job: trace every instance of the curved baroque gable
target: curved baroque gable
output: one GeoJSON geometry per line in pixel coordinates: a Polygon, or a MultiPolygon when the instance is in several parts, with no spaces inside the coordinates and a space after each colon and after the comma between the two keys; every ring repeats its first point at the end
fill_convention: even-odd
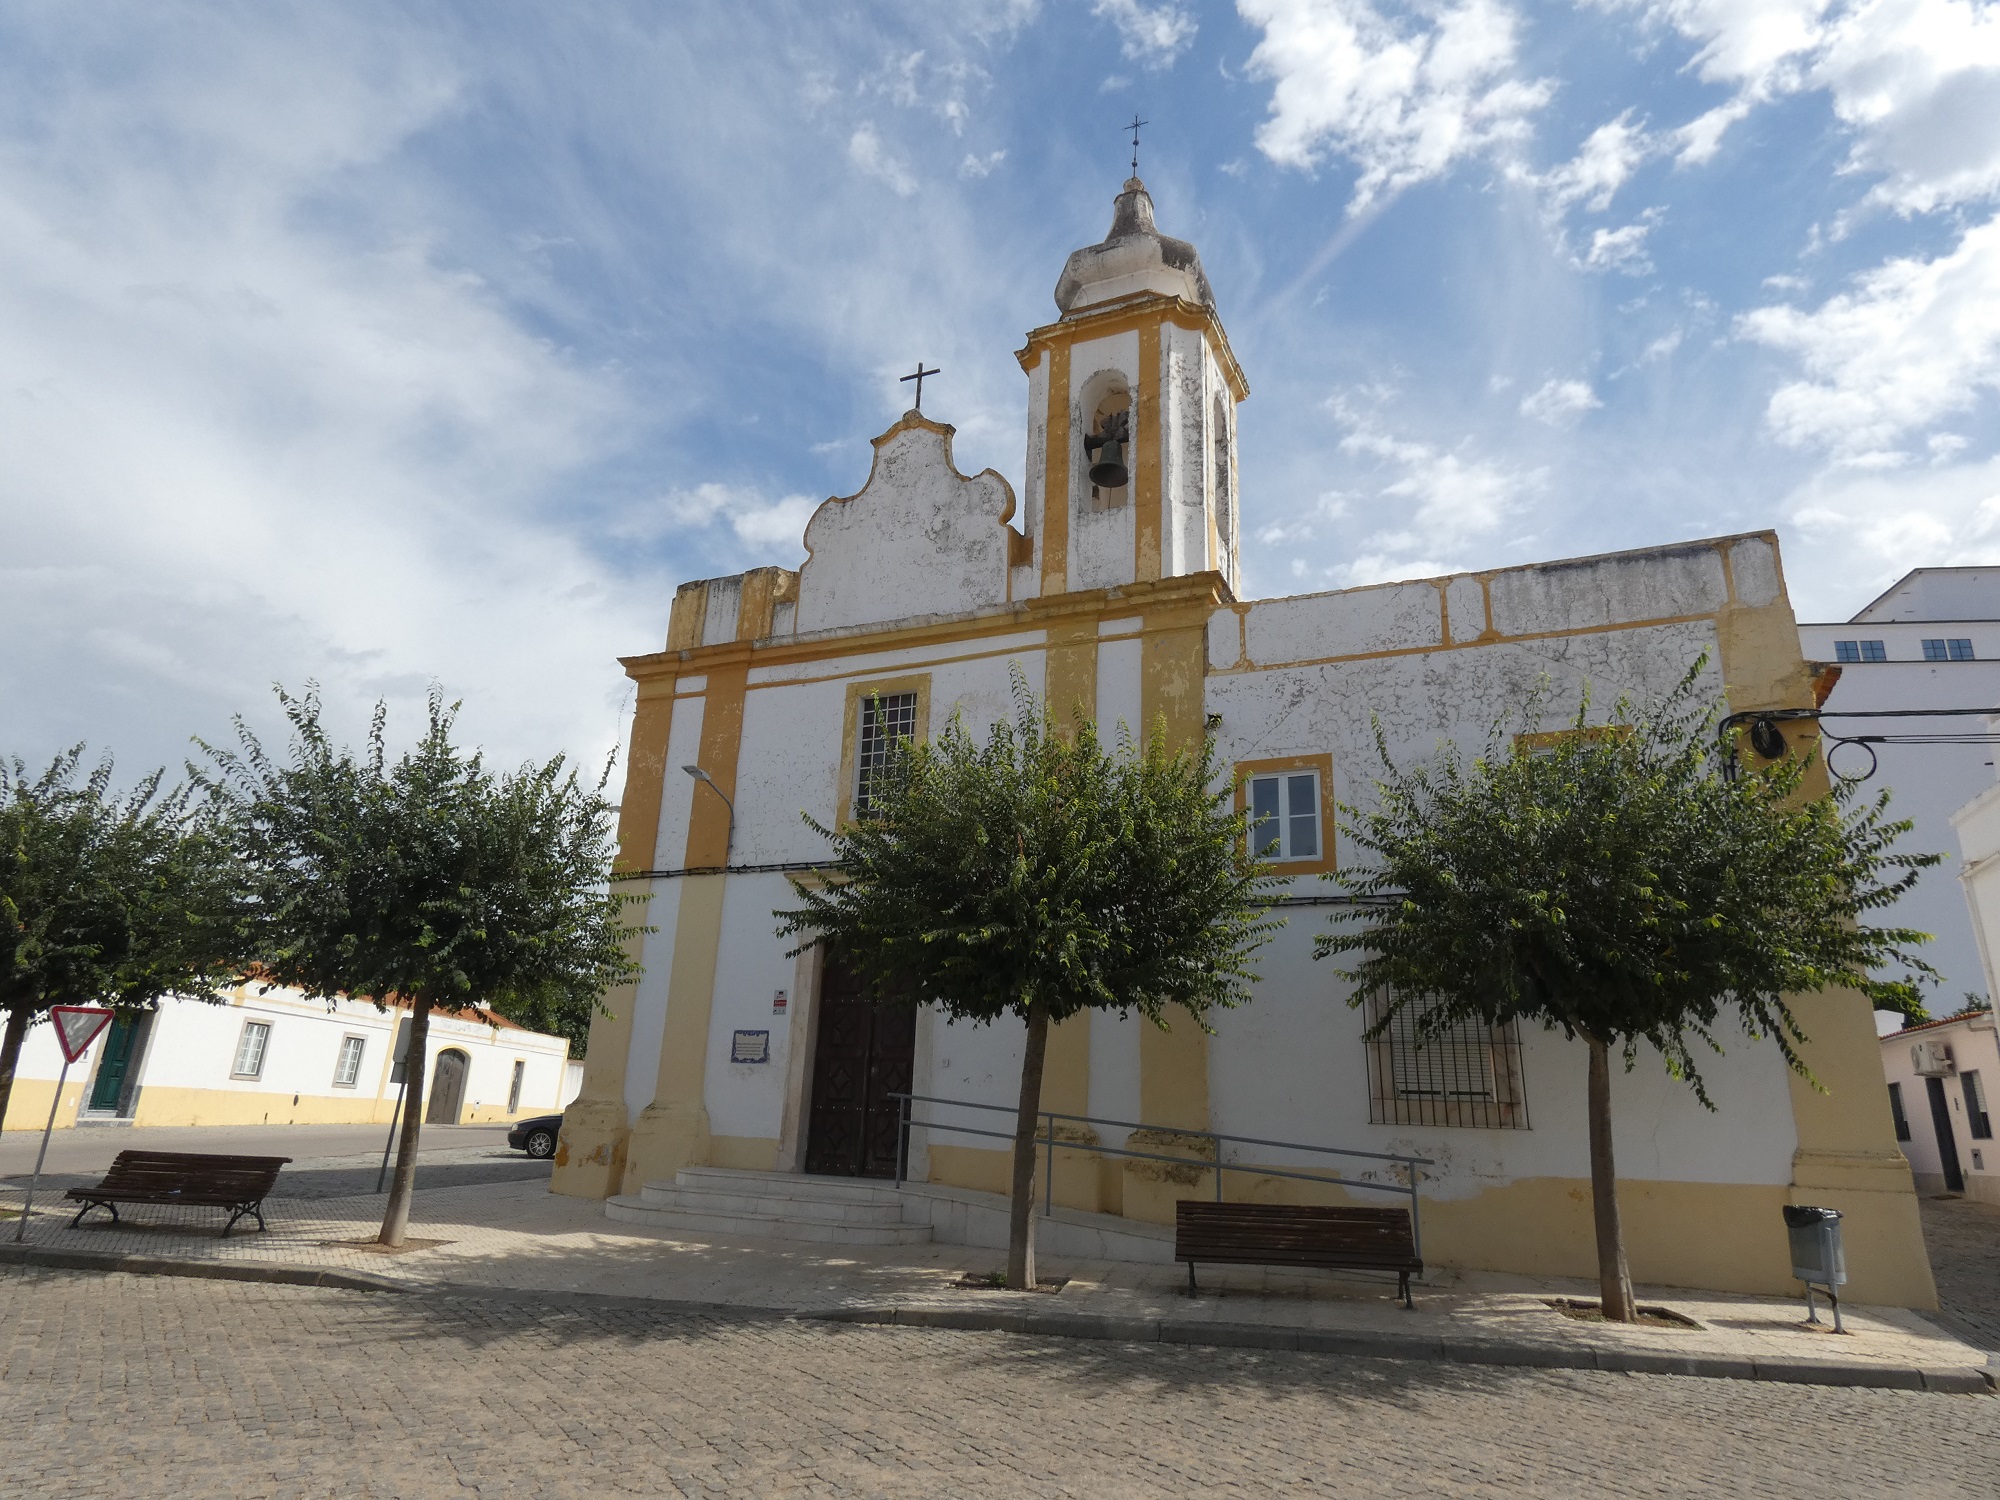
{"type": "Polygon", "coordinates": [[[991,468],[969,477],[955,469],[950,446],[955,429],[911,411],[874,441],[875,453],[869,481],[856,495],[827,499],[808,522],[804,538],[809,557],[800,570],[795,629],[802,632],[880,623],[908,617],[965,612],[1006,602],[1015,497],[1007,481],[991,468]]]}

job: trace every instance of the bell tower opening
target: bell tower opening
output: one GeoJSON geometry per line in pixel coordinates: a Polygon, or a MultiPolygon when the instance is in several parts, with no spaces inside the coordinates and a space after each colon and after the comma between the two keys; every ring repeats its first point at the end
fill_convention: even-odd
{"type": "Polygon", "coordinates": [[[1083,409],[1087,414],[1082,445],[1090,508],[1098,512],[1126,507],[1130,498],[1132,453],[1131,394],[1124,376],[1116,372],[1103,372],[1088,385],[1083,409]]]}

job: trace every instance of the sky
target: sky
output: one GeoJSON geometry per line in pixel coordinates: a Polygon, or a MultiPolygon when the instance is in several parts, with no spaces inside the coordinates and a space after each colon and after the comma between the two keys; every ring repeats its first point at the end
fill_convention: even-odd
{"type": "Polygon", "coordinates": [[[2000,560],[2000,4],[1958,0],[1429,0],[938,0],[205,4],[0,2],[0,753],[37,763],[80,740],[133,775],[230,735],[234,715],[281,741],[272,686],[318,684],[336,731],[358,738],[379,698],[395,740],[414,736],[431,682],[462,703],[461,734],[506,766],[563,753],[596,767],[620,740],[631,697],[615,658],[659,649],[678,582],[799,560],[812,506],[864,484],[873,437],[909,404],[898,376],[927,362],[926,413],[956,425],[958,467],[1023,477],[1026,382],[1012,354],[1045,321],[1067,252],[1104,235],[1142,115],[1142,167],[1164,231],[1198,245],[1252,395],[1239,412],[1246,596],[1269,597],[1776,527],[1800,618],[1844,619],[1909,567],[2000,560]]]}

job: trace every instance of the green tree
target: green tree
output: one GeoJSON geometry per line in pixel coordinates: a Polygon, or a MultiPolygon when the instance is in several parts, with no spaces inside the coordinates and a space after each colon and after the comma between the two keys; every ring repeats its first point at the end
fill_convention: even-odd
{"type": "MultiPolygon", "coordinates": [[[[1917,984],[1933,971],[1909,951],[1926,934],[1862,921],[1898,898],[1938,856],[1890,852],[1910,824],[1887,819],[1888,794],[1861,805],[1847,785],[1829,795],[1812,752],[1742,765],[1717,741],[1715,711],[1704,702],[1704,656],[1669,696],[1643,709],[1621,698],[1604,724],[1592,724],[1587,690],[1567,733],[1517,743],[1496,723],[1483,754],[1469,765],[1448,745],[1427,765],[1396,767],[1376,726],[1382,772],[1371,808],[1342,807],[1343,829],[1361,865],[1335,878],[1362,902],[1335,919],[1348,925],[1317,940],[1317,956],[1353,955],[1351,1005],[1379,1004],[1371,1039],[1406,1011],[1420,1043],[1460,1026],[1532,1022],[1586,1043],[1593,1208],[1604,1316],[1629,1321],[1633,1299],[1614,1189],[1610,1052],[1618,1049],[1629,1072],[1642,1042],[1712,1110],[1695,1052],[1719,1052],[1717,1022],[1730,1017],[1754,1040],[1773,1038],[1790,1068],[1811,1078],[1796,1046],[1807,1041],[1786,997],[1841,985],[1859,990],[1879,1008],[1921,1018],[1917,984]],[[1906,978],[1875,977],[1898,964],[1906,978]]],[[[1540,727],[1546,687],[1520,713],[1525,729],[1540,727]]]]}
{"type": "Polygon", "coordinates": [[[386,708],[377,704],[364,755],[335,747],[322,724],[318,693],[277,694],[293,732],[287,758],[273,758],[239,718],[237,752],[204,745],[213,767],[208,781],[226,807],[252,876],[258,911],[258,947],[266,979],[330,1000],[341,994],[403,1000],[412,1007],[409,1084],[380,1242],[398,1246],[406,1234],[422,1112],[428,1018],[433,1007],[486,1006],[506,1013],[584,1007],[636,971],[623,950],[622,906],[630,899],[608,890],[611,808],[598,787],[586,788],[561,757],[498,777],[451,742],[456,712],[433,687],[426,731],[416,746],[391,762],[385,744],[386,708]]]}
{"type": "Polygon", "coordinates": [[[81,778],[82,745],[59,754],[46,771],[32,778],[20,758],[0,763],[0,1007],[7,1019],[0,1040],[0,1121],[5,1119],[23,1039],[54,1005],[106,1005],[127,1013],[150,1009],[166,995],[219,1003],[224,988],[242,977],[246,960],[239,865],[216,829],[210,808],[184,787],[161,793],[163,774],[155,771],[122,800],[111,793],[112,763],[108,757],[81,778]]]}
{"type": "Polygon", "coordinates": [[[985,1023],[1016,1016],[1026,1029],[1014,1141],[1008,1281],[1015,1288],[1034,1285],[1033,1216],[1036,1130],[1048,1028],[1086,1009],[1136,1011],[1165,1030],[1170,1006],[1204,1029],[1210,1008],[1235,1006],[1249,996],[1248,957],[1277,924],[1256,900],[1266,882],[1244,851],[1244,818],[1229,808],[1233,790],[1218,785],[1211,744],[1167,750],[1163,723],[1142,750],[1126,734],[1113,754],[1102,749],[1094,725],[1079,716],[1072,735],[1060,732],[1015,670],[1015,718],[995,724],[984,746],[976,746],[956,715],[934,744],[902,744],[871,787],[869,813],[836,830],[806,821],[832,843],[836,861],[823,887],[794,880],[800,907],[778,913],[782,932],[835,948],[883,1003],[934,1003],[954,1020],[985,1023]]]}

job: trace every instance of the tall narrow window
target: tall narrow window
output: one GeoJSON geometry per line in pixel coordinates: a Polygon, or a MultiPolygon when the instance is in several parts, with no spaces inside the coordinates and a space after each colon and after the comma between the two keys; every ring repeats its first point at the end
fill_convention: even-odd
{"type": "Polygon", "coordinates": [[[1903,1142],[1911,1141],[1911,1131],[1904,1108],[1900,1083],[1890,1082],[1888,1086],[1896,1139],[1903,1142]]]}
{"type": "MultiPolygon", "coordinates": [[[[1520,1040],[1515,1026],[1490,1027],[1474,1022],[1459,1022],[1441,1032],[1420,1037],[1416,1009],[1406,1007],[1398,1011],[1384,1034],[1368,1046],[1372,1121],[1378,1123],[1500,1129],[1529,1127],[1521,1074],[1520,1040]]],[[[1366,1011],[1372,1026],[1385,1007],[1376,1001],[1366,1011]]]]}
{"type": "Polygon", "coordinates": [[[342,1039],[333,1086],[344,1088],[356,1087],[365,1049],[364,1037],[350,1035],[342,1039]]]}
{"type": "Polygon", "coordinates": [[[1965,1107],[1972,1137],[1976,1139],[1991,1139],[1993,1134],[1980,1076],[1976,1070],[1960,1074],[1965,1107]]]}
{"type": "Polygon", "coordinates": [[[1306,771],[1252,777],[1249,782],[1250,835],[1252,852],[1255,857],[1277,861],[1316,860],[1320,857],[1319,792],[1317,772],[1306,771]]]}
{"type": "Polygon", "coordinates": [[[867,815],[872,809],[871,787],[888,763],[894,744],[914,737],[918,695],[912,692],[865,697],[861,702],[856,761],[857,767],[853,812],[857,816],[867,815]]]}
{"type": "Polygon", "coordinates": [[[244,1024],[232,1072],[235,1078],[260,1078],[271,1028],[268,1023],[249,1021],[244,1024]]]}
{"type": "Polygon", "coordinates": [[[518,1111],[525,1078],[525,1060],[517,1059],[513,1065],[507,1109],[510,1114],[518,1111]]]}

